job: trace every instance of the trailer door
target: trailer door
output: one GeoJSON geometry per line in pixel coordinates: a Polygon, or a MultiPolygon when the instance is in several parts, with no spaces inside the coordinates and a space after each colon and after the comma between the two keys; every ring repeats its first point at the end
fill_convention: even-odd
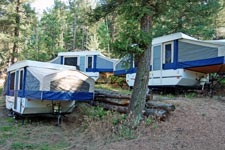
{"type": "Polygon", "coordinates": [[[151,83],[150,84],[154,86],[159,85],[161,84],[162,70],[162,50],[161,45],[157,45],[159,46],[154,46],[153,48],[152,63],[151,81],[151,83]]]}

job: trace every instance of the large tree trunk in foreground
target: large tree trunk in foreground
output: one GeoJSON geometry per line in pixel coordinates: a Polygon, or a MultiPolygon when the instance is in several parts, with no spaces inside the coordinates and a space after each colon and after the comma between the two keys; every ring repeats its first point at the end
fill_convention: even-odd
{"type": "MultiPolygon", "coordinates": [[[[148,83],[149,79],[150,63],[151,45],[151,43],[148,48],[145,49],[143,54],[142,54],[137,57],[138,61],[137,71],[136,74],[135,81],[131,98],[131,102],[129,106],[129,112],[132,114],[134,122],[139,122],[141,118],[142,112],[144,110],[146,97],[147,93],[148,83]]],[[[152,19],[152,17],[145,14],[141,20],[141,28],[142,32],[146,33],[150,35],[151,35],[152,19]]]]}

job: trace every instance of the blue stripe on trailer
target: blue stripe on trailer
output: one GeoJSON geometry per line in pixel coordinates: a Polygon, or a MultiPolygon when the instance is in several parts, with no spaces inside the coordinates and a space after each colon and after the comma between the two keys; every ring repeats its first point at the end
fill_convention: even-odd
{"type": "Polygon", "coordinates": [[[132,69],[124,70],[126,69],[122,70],[118,70],[114,71],[114,75],[120,75],[129,74],[136,73],[137,69],[138,68],[130,68],[132,69]]]}
{"type": "Polygon", "coordinates": [[[96,69],[97,67],[97,55],[94,55],[94,56],[93,69],[96,69]]]}
{"type": "Polygon", "coordinates": [[[177,69],[178,59],[178,40],[174,40],[174,61],[173,59],[174,63],[173,61],[175,69],[177,69]]]}
{"type": "MultiPolygon", "coordinates": [[[[30,91],[26,90],[25,95],[26,98],[36,100],[73,100],[82,101],[89,100],[93,100],[94,96],[94,93],[90,92],[65,92],[49,91],[30,91]]],[[[20,91],[19,94],[19,96],[21,96],[23,95],[20,95],[20,91]]]]}
{"type": "Polygon", "coordinates": [[[24,70],[23,78],[22,91],[22,97],[25,97],[25,91],[26,79],[27,71],[27,67],[25,67],[24,70]]]}
{"type": "Polygon", "coordinates": [[[87,67],[86,72],[113,72],[113,69],[100,68],[96,69],[98,68],[88,68],[87,67]]]}
{"type": "Polygon", "coordinates": [[[64,57],[62,56],[60,56],[60,64],[63,64],[63,61],[64,57]]]}
{"type": "Polygon", "coordinates": [[[10,95],[10,73],[8,71],[8,75],[7,79],[8,77],[7,84],[7,90],[6,95],[10,95]]]}
{"type": "Polygon", "coordinates": [[[208,66],[212,65],[225,64],[225,61],[223,56],[219,57],[211,58],[207,59],[197,60],[192,61],[178,62],[178,68],[190,68],[195,67],[208,66]]]}

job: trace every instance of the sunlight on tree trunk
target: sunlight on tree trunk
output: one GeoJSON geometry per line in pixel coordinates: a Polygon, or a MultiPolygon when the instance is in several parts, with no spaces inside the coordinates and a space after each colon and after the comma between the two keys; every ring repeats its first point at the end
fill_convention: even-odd
{"type": "MultiPolygon", "coordinates": [[[[133,116],[134,126],[138,125],[142,116],[141,117],[143,109],[144,111],[146,95],[148,91],[149,72],[150,68],[150,60],[151,50],[151,46],[150,44],[148,48],[144,50],[144,53],[136,57],[138,61],[137,71],[135,79],[134,87],[131,98],[131,102],[129,108],[129,110],[132,116],[133,116]]],[[[141,28],[142,32],[146,33],[151,35],[152,29],[151,31],[152,25],[152,17],[147,15],[145,15],[141,20],[141,28]]]]}

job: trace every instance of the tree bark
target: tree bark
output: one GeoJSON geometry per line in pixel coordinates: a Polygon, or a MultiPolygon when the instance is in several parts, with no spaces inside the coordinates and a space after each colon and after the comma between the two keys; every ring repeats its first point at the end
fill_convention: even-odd
{"type": "Polygon", "coordinates": [[[78,19],[77,14],[74,15],[73,29],[73,37],[72,50],[75,50],[76,48],[76,36],[77,22],[77,17],[78,19]]]}
{"type": "MultiPolygon", "coordinates": [[[[131,98],[131,102],[129,106],[129,111],[133,117],[134,122],[139,122],[142,117],[142,111],[144,110],[146,97],[147,93],[148,84],[149,78],[150,64],[151,44],[144,50],[144,51],[142,55],[137,56],[138,60],[137,69],[134,86],[131,98]]],[[[141,22],[141,28],[142,32],[147,33],[151,35],[152,21],[152,17],[146,14],[142,17],[141,22]]]]}
{"type": "Polygon", "coordinates": [[[18,47],[19,49],[18,44],[19,35],[20,25],[20,14],[19,16],[20,8],[20,4],[21,4],[20,0],[17,0],[16,7],[15,23],[16,23],[14,30],[14,40],[11,59],[11,64],[14,64],[16,61],[17,56],[18,52],[18,47]]]}

